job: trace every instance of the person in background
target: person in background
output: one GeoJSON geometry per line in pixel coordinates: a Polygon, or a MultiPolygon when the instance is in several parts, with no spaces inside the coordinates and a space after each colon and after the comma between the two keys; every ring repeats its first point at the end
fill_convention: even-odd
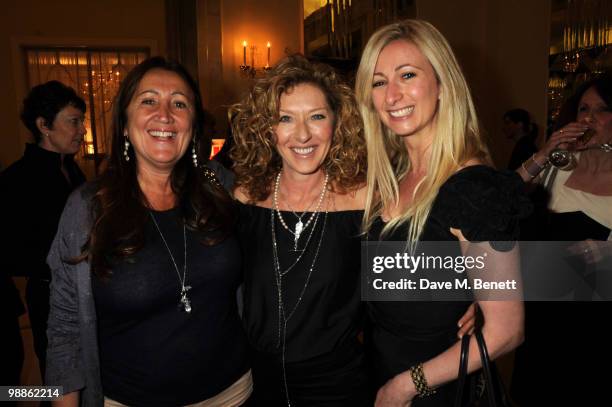
{"type": "Polygon", "coordinates": [[[529,159],[525,160],[517,171],[525,182],[543,184],[550,192],[549,208],[551,212],[549,224],[549,236],[557,240],[593,240],[591,247],[596,250],[596,241],[609,240],[612,226],[612,153],[604,146],[612,143],[612,80],[610,76],[603,76],[583,83],[562,107],[554,132],[542,148],[529,159]],[[568,168],[558,169],[550,165],[549,156],[554,149],[559,147],[574,150],[572,163],[568,168]]]}
{"type": "Polygon", "coordinates": [[[203,130],[203,110],[198,86],[182,66],[155,56],[138,65],[124,78],[114,104],[110,155],[107,167],[99,179],[80,188],[69,198],[48,257],[52,272],[47,384],[63,386],[65,396],[57,406],[171,406],[228,407],[242,405],[250,395],[252,387],[247,357],[247,344],[237,308],[236,291],[241,280],[241,255],[234,232],[234,202],[208,166],[211,138],[203,130]]]}
{"type": "MultiPolygon", "coordinates": [[[[2,334],[2,345],[0,348],[0,360],[2,360],[2,366],[0,369],[0,385],[5,386],[18,386],[20,383],[20,377],[24,359],[24,354],[23,343],[19,323],[19,316],[25,314],[25,309],[10,275],[0,271],[0,327],[2,334]]],[[[8,402],[4,401],[3,406],[17,406],[17,402],[8,402]]]]}
{"type": "MultiPolygon", "coordinates": [[[[564,104],[550,138],[539,151],[520,166],[517,171],[526,183],[544,187],[547,199],[543,204],[548,211],[538,212],[538,234],[534,240],[555,241],[568,241],[567,258],[572,260],[578,269],[582,269],[586,280],[598,290],[609,290],[612,262],[612,76],[604,75],[581,84],[564,104]],[[573,159],[567,168],[556,168],[550,164],[549,157],[552,151],[558,148],[572,150],[573,159]]],[[[525,343],[517,351],[512,390],[513,396],[520,405],[596,405],[609,396],[609,384],[606,375],[567,374],[567,372],[585,372],[612,363],[610,347],[612,336],[605,326],[612,310],[608,302],[567,302],[552,302],[528,303],[525,343]]]]}
{"type": "Polygon", "coordinates": [[[73,89],[57,81],[52,81],[33,87],[24,100],[20,118],[33,137],[34,143],[27,143],[23,157],[0,173],[0,223],[2,230],[0,241],[0,271],[9,275],[27,277],[26,296],[27,309],[33,336],[35,350],[43,379],[45,372],[47,338],[46,333],[49,308],[49,284],[51,276],[46,257],[57,228],[62,211],[70,193],[85,181],[84,175],[72,157],[78,152],[86,132],[84,125],[85,103],[73,89]]]}
{"type": "Polygon", "coordinates": [[[518,108],[507,111],[503,117],[503,125],[502,130],[505,136],[510,140],[516,143],[512,151],[507,168],[510,170],[516,170],[520,165],[534,154],[537,150],[535,143],[538,133],[538,126],[531,121],[530,113],[523,109],[518,108]]]}
{"type": "MultiPolygon", "coordinates": [[[[460,256],[467,242],[513,241],[518,239],[518,220],[528,208],[527,198],[521,195],[522,181],[513,173],[504,174],[491,168],[489,155],[480,133],[476,114],[468,86],[448,42],[434,26],[422,20],[407,20],[382,27],[369,39],[362,55],[356,78],[356,95],[362,114],[368,151],[367,198],[363,227],[372,240],[398,241],[413,247],[420,242],[453,241],[453,255],[460,256]]],[[[456,337],[456,322],[470,304],[465,302],[372,302],[368,304],[372,326],[366,336],[366,353],[371,366],[376,395],[376,406],[454,406],[461,346],[456,337]]],[[[482,331],[492,359],[512,350],[522,342],[524,313],[522,301],[514,299],[505,301],[477,301],[485,319],[482,331]]],[[[488,262],[496,271],[510,278],[518,277],[518,258],[516,245],[505,247],[493,245],[488,262]]],[[[475,341],[471,340],[468,370],[473,371],[481,366],[475,341]]]]}

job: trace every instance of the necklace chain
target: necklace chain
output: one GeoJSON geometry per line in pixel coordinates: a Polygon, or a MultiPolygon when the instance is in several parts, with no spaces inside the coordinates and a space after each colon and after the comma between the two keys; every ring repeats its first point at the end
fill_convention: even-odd
{"type": "Polygon", "coordinates": [[[186,286],[187,268],[187,253],[186,230],[185,224],[183,222],[183,232],[184,254],[183,272],[182,279],[176,262],[171,250],[152,212],[148,211],[152,220],[170,256],[173,265],[177,274],[180,284],[180,295],[179,306],[182,307],[185,312],[190,313],[192,309],[190,300],[188,296],[188,292],[191,288],[191,286],[186,286]]]}
{"type": "Polygon", "coordinates": [[[305,225],[302,223],[302,218],[312,206],[315,202],[314,200],[304,213],[300,216],[295,213],[287,201],[287,205],[291,211],[298,220],[295,226],[295,231],[291,230],[285,221],[279,208],[279,198],[278,198],[280,186],[280,180],[282,172],[280,170],[275,180],[275,184],[273,198],[273,208],[277,212],[281,225],[294,236],[294,251],[298,251],[298,247],[299,239],[304,230],[306,230],[313,220],[320,209],[327,190],[327,187],[329,176],[326,172],[324,180],[323,187],[319,196],[317,205],[305,225]]]}
{"type": "MultiPolygon", "coordinates": [[[[275,224],[275,212],[279,212],[275,208],[271,208],[271,226],[273,253],[273,259],[278,300],[278,328],[277,347],[281,347],[281,354],[283,382],[288,407],[291,407],[285,367],[286,341],[287,325],[289,320],[294,314],[302,300],[308,286],[317,260],[324,236],[328,211],[324,213],[321,235],[318,242],[311,265],[310,266],[303,286],[294,305],[290,311],[286,313],[282,290],[283,285],[282,280],[285,275],[298,263],[304,254],[315,231],[320,212],[315,212],[314,223],[304,249],[293,264],[287,270],[282,271],[278,254],[278,245],[276,237],[275,224]]],[[[282,218],[279,213],[279,218],[282,218]]]]}

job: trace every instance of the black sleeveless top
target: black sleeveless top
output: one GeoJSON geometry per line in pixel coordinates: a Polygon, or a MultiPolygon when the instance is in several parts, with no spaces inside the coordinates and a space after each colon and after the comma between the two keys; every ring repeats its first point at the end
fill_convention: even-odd
{"type": "MultiPolygon", "coordinates": [[[[360,270],[360,227],[363,211],[339,211],[320,214],[314,232],[301,260],[283,278],[282,287],[283,299],[287,313],[296,308],[287,325],[285,359],[287,363],[303,361],[326,354],[355,342],[365,314],[360,298],[359,274],[360,270]],[[319,242],[320,246],[316,259],[313,263],[319,242]],[[325,226],[322,238],[323,222],[325,226]]],[[[279,316],[278,293],[274,269],[270,209],[257,206],[240,204],[239,236],[243,252],[244,266],[244,312],[243,317],[247,336],[255,351],[280,356],[279,337],[279,316]]],[[[294,237],[283,227],[275,213],[275,230],[280,267],[284,271],[296,260],[300,252],[291,251],[294,247],[294,237]]],[[[288,227],[293,228],[298,219],[290,212],[282,211],[282,215],[288,227]]],[[[300,238],[298,249],[303,247],[313,227],[314,221],[305,229],[300,238]]],[[[311,214],[306,213],[302,218],[305,225],[311,214]]]]}
{"type": "MultiPolygon", "coordinates": [[[[518,220],[530,210],[529,202],[522,192],[523,182],[515,172],[499,172],[489,167],[478,165],[464,168],[453,175],[442,185],[432,207],[421,236],[420,241],[457,241],[456,237],[450,233],[450,228],[460,229],[469,241],[510,241],[518,239],[518,220]]],[[[420,362],[424,362],[443,352],[457,341],[458,321],[468,308],[469,302],[370,302],[368,311],[372,324],[366,335],[367,353],[377,389],[394,376],[420,362]]],[[[424,398],[414,398],[413,406],[451,406],[454,401],[455,387],[452,383],[439,388],[435,395],[424,398]]],[[[408,226],[404,225],[383,239],[391,241],[406,241],[408,226]]],[[[380,218],[374,222],[369,234],[369,240],[378,240],[384,224],[380,218]]],[[[458,241],[456,254],[461,254],[458,241]]]]}

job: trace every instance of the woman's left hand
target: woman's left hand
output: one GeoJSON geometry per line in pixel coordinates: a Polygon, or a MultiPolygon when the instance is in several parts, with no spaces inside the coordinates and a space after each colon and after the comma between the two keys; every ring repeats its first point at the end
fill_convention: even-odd
{"type": "Polygon", "coordinates": [[[376,396],[375,407],[410,407],[412,403],[411,404],[413,396],[408,389],[412,388],[412,381],[408,375],[407,382],[406,379],[405,374],[399,374],[388,381],[384,386],[379,389],[376,396]]]}

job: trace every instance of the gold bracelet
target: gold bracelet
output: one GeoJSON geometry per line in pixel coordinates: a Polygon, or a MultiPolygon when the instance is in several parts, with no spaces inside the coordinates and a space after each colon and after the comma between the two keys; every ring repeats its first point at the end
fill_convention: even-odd
{"type": "Polygon", "coordinates": [[[423,366],[421,362],[409,369],[410,374],[416,390],[419,397],[426,397],[435,394],[436,390],[430,387],[429,386],[423,372],[423,366]]]}

